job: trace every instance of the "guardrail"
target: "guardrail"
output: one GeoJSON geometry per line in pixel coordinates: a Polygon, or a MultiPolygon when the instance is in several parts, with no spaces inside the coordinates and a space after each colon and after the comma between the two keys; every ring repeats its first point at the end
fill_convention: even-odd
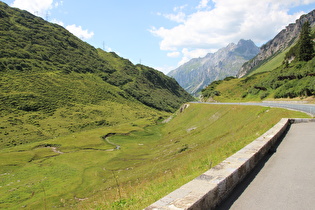
{"type": "Polygon", "coordinates": [[[266,153],[272,149],[275,144],[282,136],[289,127],[290,123],[296,123],[312,121],[315,122],[315,119],[282,119],[273,127],[261,136],[222,162],[186,184],[144,209],[146,210],[189,209],[189,210],[202,209],[214,209],[221,201],[225,199],[238,183],[240,183],[246,176],[266,154],[266,153]]]}

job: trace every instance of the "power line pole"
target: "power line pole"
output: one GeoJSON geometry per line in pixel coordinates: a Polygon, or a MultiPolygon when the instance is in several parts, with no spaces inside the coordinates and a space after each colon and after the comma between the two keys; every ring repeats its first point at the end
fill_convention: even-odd
{"type": "Polygon", "coordinates": [[[50,20],[49,19],[49,14],[50,13],[46,12],[46,21],[50,20]]]}

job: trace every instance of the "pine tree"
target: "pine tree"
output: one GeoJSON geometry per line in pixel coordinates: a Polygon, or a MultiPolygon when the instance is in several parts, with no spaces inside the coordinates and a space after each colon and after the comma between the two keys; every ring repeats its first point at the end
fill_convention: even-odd
{"type": "Polygon", "coordinates": [[[302,27],[298,47],[298,60],[303,61],[307,61],[311,60],[314,56],[314,51],[313,42],[311,36],[311,30],[309,22],[305,22],[302,27]]]}

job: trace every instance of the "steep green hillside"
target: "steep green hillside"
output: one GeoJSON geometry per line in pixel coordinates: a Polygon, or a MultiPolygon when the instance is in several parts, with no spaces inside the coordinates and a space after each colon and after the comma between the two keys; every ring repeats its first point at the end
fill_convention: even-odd
{"type": "Polygon", "coordinates": [[[279,53],[278,53],[270,58],[260,65],[255,68],[251,71],[249,72],[247,76],[250,76],[259,73],[265,72],[269,72],[282,65],[285,58],[286,53],[290,50],[288,49],[287,49],[283,51],[279,53]]]}
{"type": "Polygon", "coordinates": [[[186,91],[179,86],[175,79],[165,76],[163,73],[146,66],[138,64],[139,65],[134,65],[128,60],[122,58],[118,56],[114,53],[107,53],[98,48],[99,56],[110,63],[116,71],[107,78],[102,78],[106,81],[111,84],[119,87],[130,95],[144,104],[148,106],[153,107],[160,110],[170,111],[174,111],[179,107],[177,106],[185,101],[192,101],[195,99],[189,95],[186,91]]]}
{"type": "Polygon", "coordinates": [[[315,57],[311,61],[305,62],[295,62],[288,65],[284,64],[270,72],[257,73],[247,77],[238,79],[234,78],[215,82],[209,85],[202,93],[205,100],[209,100],[209,98],[219,101],[259,101],[266,98],[272,99],[277,98],[293,98],[298,97],[303,98],[315,95],[315,57]]]}
{"type": "Polygon", "coordinates": [[[184,102],[194,99],[180,87],[175,80],[151,68],[141,65],[134,65],[129,61],[118,56],[114,53],[108,53],[93,47],[82,41],[57,24],[52,24],[25,11],[11,8],[0,1],[0,114],[1,118],[0,127],[0,148],[7,146],[13,146],[25,143],[47,139],[83,130],[135,121],[139,119],[147,119],[149,124],[163,115],[163,111],[174,112],[184,102]]]}
{"type": "MultiPolygon", "coordinates": [[[[311,34],[309,24],[307,29],[305,29],[307,35],[304,36],[303,29],[299,40],[292,46],[291,46],[281,53],[276,55],[271,59],[267,61],[247,77],[238,79],[234,78],[226,78],[225,80],[217,81],[211,84],[206,88],[202,92],[204,100],[231,101],[258,101],[267,98],[290,98],[315,96],[315,53],[314,55],[315,44],[313,40],[315,36],[315,33],[311,34]],[[304,60],[300,54],[305,52],[309,53],[304,60]],[[306,36],[308,40],[304,46],[303,41],[305,36],[306,36]]],[[[307,22],[303,27],[308,24],[307,22]]]]}

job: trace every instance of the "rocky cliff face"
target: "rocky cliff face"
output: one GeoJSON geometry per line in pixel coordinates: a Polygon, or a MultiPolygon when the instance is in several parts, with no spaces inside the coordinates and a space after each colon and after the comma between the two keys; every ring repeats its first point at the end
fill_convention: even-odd
{"type": "Polygon", "coordinates": [[[219,50],[215,53],[208,53],[205,57],[201,58],[197,58],[193,59],[174,70],[167,75],[175,78],[180,85],[187,91],[192,94],[196,95],[200,90],[204,88],[208,85],[213,81],[223,79],[229,76],[236,76],[239,70],[244,63],[254,57],[259,52],[259,48],[250,40],[240,40],[237,44],[231,43],[226,47],[219,50]]]}
{"type": "Polygon", "coordinates": [[[315,25],[315,10],[305,15],[303,15],[298,19],[297,19],[295,23],[290,24],[284,29],[280,32],[271,40],[261,47],[259,53],[256,57],[249,61],[245,63],[244,64],[241,68],[237,76],[239,77],[243,77],[244,76],[253,70],[260,65],[265,61],[273,56],[273,55],[278,53],[290,46],[292,45],[299,35],[300,32],[303,24],[307,21],[313,26],[315,25]]]}

